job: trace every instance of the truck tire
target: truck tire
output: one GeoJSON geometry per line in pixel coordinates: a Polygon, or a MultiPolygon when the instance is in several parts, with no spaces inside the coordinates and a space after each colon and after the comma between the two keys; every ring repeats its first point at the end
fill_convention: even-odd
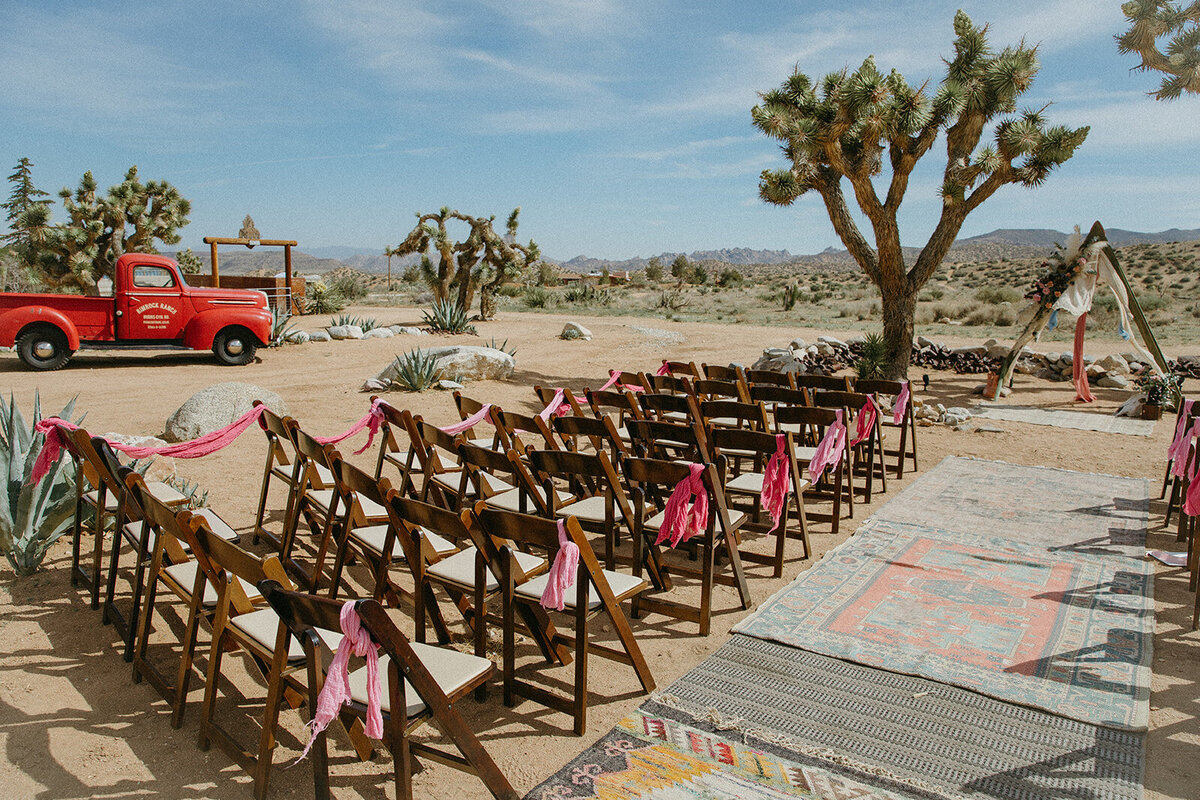
{"type": "Polygon", "coordinates": [[[66,335],[57,327],[53,325],[40,324],[30,327],[20,335],[16,342],[16,349],[21,360],[30,368],[41,371],[50,371],[59,369],[66,365],[73,354],[69,347],[66,335]]]}
{"type": "Polygon", "coordinates": [[[220,331],[214,339],[213,351],[220,363],[231,366],[241,366],[253,362],[258,345],[258,343],[251,331],[239,326],[231,326],[220,331]]]}

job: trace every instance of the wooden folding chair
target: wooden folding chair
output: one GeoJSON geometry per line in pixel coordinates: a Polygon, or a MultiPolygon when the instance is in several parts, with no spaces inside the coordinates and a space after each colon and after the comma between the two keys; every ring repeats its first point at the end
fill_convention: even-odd
{"type": "Polygon", "coordinates": [[[296,456],[296,480],[294,484],[290,515],[286,523],[279,546],[280,559],[285,568],[306,589],[315,590],[319,583],[339,506],[339,496],[334,484],[331,458],[336,449],[331,445],[322,445],[297,426],[289,429],[296,456]],[[305,567],[297,558],[297,543],[302,519],[307,524],[313,540],[312,545],[314,552],[312,569],[305,567]]]}
{"type": "Polygon", "coordinates": [[[881,420],[878,416],[866,440],[851,448],[849,442],[855,434],[857,416],[872,399],[869,395],[854,392],[827,390],[817,390],[812,398],[816,407],[843,408],[848,431],[847,449],[853,452],[851,474],[864,476],[865,486],[857,490],[864,498],[867,503],[871,502],[875,479],[879,478],[882,492],[887,492],[887,471],[883,459],[883,448],[881,420]]]}
{"type": "MultiPolygon", "coordinates": [[[[585,412],[572,390],[568,388],[563,388],[563,402],[570,406],[570,415],[577,416],[584,416],[585,412]]],[[[534,392],[543,409],[552,402],[557,390],[552,387],[546,387],[539,385],[534,385],[534,392]]]]}
{"type": "Polygon", "coordinates": [[[637,396],[637,400],[641,408],[643,418],[678,423],[685,423],[699,419],[696,397],[691,394],[689,382],[687,391],[676,394],[653,392],[645,392],[637,396]]]}
{"type": "Polygon", "coordinates": [[[583,416],[568,416],[551,419],[553,430],[558,436],[563,446],[554,449],[583,452],[585,441],[593,453],[608,452],[610,462],[617,463],[629,453],[626,443],[621,437],[611,418],[606,416],[599,418],[583,416]]]}
{"type": "MultiPolygon", "coordinates": [[[[541,449],[557,449],[559,446],[547,421],[538,416],[500,409],[496,409],[495,415],[501,440],[501,446],[493,449],[500,451],[515,450],[520,453],[532,446],[541,449]]],[[[551,414],[550,421],[559,418],[551,414]]]]}
{"type": "MultiPolygon", "coordinates": [[[[295,498],[295,483],[298,478],[298,473],[291,430],[299,425],[292,417],[278,415],[268,409],[264,409],[258,423],[265,433],[268,446],[252,538],[252,543],[257,544],[260,538],[265,538],[277,549],[283,536],[277,536],[266,530],[265,523],[270,486],[273,481],[282,482],[286,488],[287,498],[283,517],[285,526],[291,515],[291,505],[295,498]]],[[[261,406],[262,402],[255,399],[254,406],[261,406]]]]}
{"type": "MultiPolygon", "coordinates": [[[[774,408],[775,433],[787,433],[793,437],[795,460],[798,468],[807,468],[827,428],[835,422],[837,413],[834,409],[780,404],[774,408]]],[[[827,514],[806,510],[806,517],[811,520],[829,521],[832,534],[838,534],[843,500],[845,500],[849,518],[854,518],[853,489],[850,477],[851,455],[847,446],[837,464],[827,470],[817,479],[809,473],[805,491],[807,497],[819,500],[828,500],[832,502],[832,512],[827,514]]]]}
{"type": "MultiPolygon", "coordinates": [[[[473,445],[493,449],[506,449],[504,437],[496,414],[499,410],[498,406],[492,405],[489,411],[482,419],[493,428],[492,436],[478,434],[475,426],[459,434],[473,445]]],[[[474,399],[463,395],[461,391],[454,391],[453,396],[460,419],[464,421],[469,417],[483,410],[484,404],[474,399]]]]}
{"type": "MultiPolygon", "coordinates": [[[[502,453],[471,445],[463,440],[458,446],[459,460],[462,467],[459,496],[475,498],[491,507],[526,513],[547,513],[547,508],[538,491],[538,487],[517,452],[513,450],[502,453]]],[[[564,505],[574,499],[570,494],[561,493],[558,500],[564,505]]]]}
{"type": "MultiPolygon", "coordinates": [[[[412,758],[420,756],[477,776],[496,800],[516,800],[520,798],[454,706],[492,676],[496,669],[490,661],[456,651],[408,641],[376,600],[360,600],[354,604],[363,628],[382,649],[379,674],[381,682],[386,674],[386,691],[381,693],[386,743],[392,755],[397,798],[412,800],[412,758]],[[430,721],[457,747],[458,754],[411,739],[413,732],[430,721]]],[[[309,705],[315,709],[328,664],[319,629],[339,626],[342,604],[287,590],[272,581],[264,581],[260,588],[305,652],[309,705]]],[[[320,733],[310,754],[313,766],[315,796],[320,800],[331,798],[325,731],[320,733]]],[[[349,675],[352,702],[342,712],[361,720],[366,716],[367,678],[365,665],[349,675]]]]}
{"type": "MultiPolygon", "coordinates": [[[[459,462],[458,445],[466,439],[460,435],[451,435],[415,416],[410,431],[411,445],[422,467],[422,488],[416,498],[456,511],[473,502],[474,496],[464,497],[459,494],[464,485],[462,468],[459,462]]],[[[496,484],[489,483],[490,487],[496,494],[514,487],[497,480],[496,484]]],[[[473,486],[468,480],[465,485],[473,492],[473,486]]]]}
{"type": "Polygon", "coordinates": [[[584,391],[593,416],[598,419],[606,417],[611,418],[615,414],[614,425],[620,438],[624,440],[629,439],[625,427],[627,420],[642,418],[641,408],[633,392],[627,390],[619,391],[594,391],[589,389],[584,391]]]}
{"type": "Polygon", "coordinates": [[[664,563],[655,541],[665,517],[663,510],[669,497],[677,484],[690,477],[689,464],[657,459],[627,458],[622,465],[635,515],[634,557],[633,564],[634,575],[640,577],[642,565],[647,557],[655,558],[662,573],[672,576],[681,575],[700,578],[701,597],[699,607],[655,595],[643,595],[636,598],[633,607],[635,618],[643,612],[655,612],[697,623],[700,635],[708,635],[711,622],[713,584],[733,586],[737,589],[742,609],[748,609],[752,601],[739,554],[739,530],[748,517],[744,512],[728,510],[719,476],[714,465],[707,463],[701,477],[708,495],[709,513],[702,533],[685,542],[681,542],[678,549],[695,553],[701,562],[700,570],[681,565],[664,563]],[[716,574],[716,558],[719,549],[727,558],[728,574],[716,574]],[[657,512],[647,518],[645,509],[650,505],[657,512]],[[653,548],[652,556],[645,555],[643,548],[653,548]]]}
{"type": "MultiPolygon", "coordinates": [[[[1177,509],[1181,509],[1183,499],[1187,490],[1188,484],[1187,480],[1171,474],[1169,462],[1167,476],[1170,486],[1170,493],[1164,519],[1164,527],[1169,526],[1172,516],[1177,509]]],[[[1200,417],[1200,404],[1194,404],[1191,412],[1184,421],[1185,430],[1190,432],[1195,424],[1195,420],[1200,417]]],[[[1193,438],[1188,453],[1184,455],[1185,460],[1192,458],[1197,447],[1200,447],[1193,438]]],[[[1178,541],[1184,541],[1182,531],[1177,538],[1178,541]]],[[[1185,467],[1185,474],[1190,474],[1185,467]]]]}
{"type": "Polygon", "coordinates": [[[743,383],[745,379],[743,367],[732,365],[725,366],[702,363],[701,367],[702,377],[706,379],[713,380],[737,383],[743,383]]]}
{"type": "Polygon", "coordinates": [[[647,420],[631,420],[627,426],[630,437],[630,452],[638,457],[699,462],[704,460],[709,452],[706,435],[702,425],[697,419],[681,423],[647,420]]]}
{"type": "Polygon", "coordinates": [[[757,430],[717,427],[708,432],[714,460],[731,510],[746,510],[752,515],[752,521],[745,524],[741,530],[775,534],[775,553],[767,554],[741,549],[741,558],[745,561],[772,565],[774,578],[782,576],[787,538],[799,539],[803,546],[803,560],[811,556],[803,493],[809,482],[802,478],[791,433],[777,434],[785,437],[784,445],[790,480],[790,492],[777,525],[760,522],[762,511],[761,502],[766,466],[777,450],[777,435],[757,430]],[[798,532],[789,531],[789,504],[793,507],[798,524],[798,532]],[[748,505],[734,506],[731,498],[746,498],[748,505]]]}
{"type": "MultiPolygon", "coordinates": [[[[413,448],[402,448],[401,440],[408,441],[410,429],[413,425],[412,414],[406,409],[397,409],[386,402],[378,405],[381,415],[380,427],[377,436],[379,440],[379,448],[374,475],[377,480],[385,477],[384,472],[394,470],[398,481],[392,479],[397,491],[414,496],[420,493],[421,487],[417,486],[413,476],[421,472],[421,464],[415,461],[416,454],[413,448]]],[[[378,397],[371,396],[372,404],[378,397]]]]}
{"type": "Polygon", "coordinates": [[[740,380],[730,381],[711,379],[698,379],[693,381],[691,387],[694,395],[699,401],[720,400],[726,400],[738,402],[749,402],[750,400],[747,388],[740,380]]]}
{"type": "Polygon", "coordinates": [[[696,377],[685,375],[655,375],[644,372],[644,381],[647,393],[673,394],[690,395],[692,392],[691,383],[696,377]]]}
{"type": "Polygon", "coordinates": [[[516,676],[515,615],[517,604],[541,608],[540,601],[549,577],[548,573],[533,578],[522,569],[513,544],[546,551],[548,560],[553,559],[560,546],[556,521],[548,519],[488,508],[480,502],[473,511],[474,520],[482,533],[481,548],[493,572],[500,576],[504,638],[503,661],[504,701],[511,708],[519,696],[534,700],[548,707],[573,716],[575,734],[582,735],[586,731],[588,660],[592,654],[632,666],[645,692],[653,691],[656,684],[619,604],[636,597],[649,587],[643,578],[602,569],[576,518],[567,517],[563,524],[566,535],[579,549],[578,571],[573,589],[565,592],[564,611],[574,617],[574,636],[556,632],[556,640],[573,645],[575,662],[573,696],[566,698],[516,676]],[[607,616],[620,643],[619,649],[590,641],[589,621],[599,615],[607,616]]]}
{"type": "Polygon", "coordinates": [[[705,377],[695,362],[673,361],[664,361],[663,363],[667,370],[667,375],[675,378],[686,377],[695,379],[705,377]]]}
{"type": "MultiPolygon", "coordinates": [[[[646,382],[644,373],[619,370],[611,370],[609,376],[611,379],[615,373],[617,380],[614,386],[616,391],[633,391],[636,393],[640,391],[646,390],[646,382]],[[628,387],[639,387],[635,389],[626,388],[628,387]]],[[[585,386],[585,394],[587,389],[585,386]]]]}
{"type": "MultiPolygon", "coordinates": [[[[371,577],[371,598],[397,608],[403,597],[410,596],[409,591],[391,579],[392,564],[410,562],[418,546],[406,528],[393,519],[386,497],[394,491],[387,478],[377,479],[345,461],[339,452],[334,452],[331,457],[335,484],[343,514],[337,526],[337,548],[329,595],[330,599],[336,599],[341,588],[346,566],[351,557],[356,557],[366,565],[371,577]],[[381,513],[384,521],[377,521],[381,513]]],[[[459,544],[428,534],[428,544],[439,559],[458,551],[459,544]]]]}
{"type": "MultiPolygon", "coordinates": [[[[899,429],[899,446],[894,450],[882,449],[882,456],[896,456],[896,478],[903,478],[906,460],[911,458],[914,472],[918,469],[917,450],[917,427],[915,419],[914,404],[910,398],[900,423],[894,422],[893,415],[880,412],[881,433],[885,436],[889,429],[899,429]]],[[[854,386],[856,392],[875,396],[890,395],[893,402],[903,389],[903,384],[899,381],[879,379],[856,379],[854,386]]]]}
{"type": "Polygon", "coordinates": [[[841,391],[846,392],[852,391],[850,376],[830,376],[807,373],[809,374],[794,374],[793,380],[797,388],[806,388],[812,390],[841,391]]]}
{"type": "Polygon", "coordinates": [[[798,388],[793,378],[793,373],[789,373],[772,370],[758,369],[747,369],[744,373],[744,378],[751,393],[756,386],[777,386],[790,389],[798,388]]]}
{"type": "MultiPolygon", "coordinates": [[[[188,538],[197,564],[208,586],[215,592],[212,632],[198,740],[199,749],[207,751],[213,742],[253,778],[253,795],[260,800],[267,794],[276,739],[279,712],[282,702],[297,708],[307,695],[305,675],[305,651],[299,642],[294,641],[274,608],[254,608],[249,593],[260,594],[259,585],[268,580],[292,590],[293,587],[276,555],[261,558],[232,543],[211,535],[204,525],[181,515],[181,530],[188,538]],[[242,651],[266,681],[266,698],[256,744],[247,747],[233,732],[243,725],[226,727],[218,716],[218,706],[225,655],[242,651]]],[[[360,759],[370,757],[371,744],[362,733],[360,722],[346,726],[360,759]]],[[[336,626],[318,631],[325,646],[335,650],[342,637],[336,626]]],[[[224,713],[244,713],[246,703],[236,703],[224,713]]]]}
{"type": "Polygon", "coordinates": [[[749,387],[751,402],[761,402],[768,410],[772,410],[776,405],[812,406],[811,396],[806,388],[790,388],[785,386],[772,384],[754,384],[749,387]]]}

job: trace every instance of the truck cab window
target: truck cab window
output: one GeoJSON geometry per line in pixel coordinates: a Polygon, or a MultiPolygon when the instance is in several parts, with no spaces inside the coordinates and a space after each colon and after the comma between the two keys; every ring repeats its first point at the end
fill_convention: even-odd
{"type": "Polygon", "coordinates": [[[166,268],[154,266],[136,266],[133,270],[133,286],[147,288],[170,288],[175,286],[174,274],[166,268]]]}

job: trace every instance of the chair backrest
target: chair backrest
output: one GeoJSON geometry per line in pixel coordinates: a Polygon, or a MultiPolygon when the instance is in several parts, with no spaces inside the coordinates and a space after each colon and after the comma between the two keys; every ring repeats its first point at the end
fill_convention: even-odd
{"type": "Polygon", "coordinates": [[[751,401],[760,402],[773,406],[780,405],[800,405],[807,406],[812,405],[810,393],[804,388],[789,388],[784,386],[771,384],[757,384],[749,386],[751,401]]]}
{"type": "MultiPolygon", "coordinates": [[[[385,504],[389,512],[389,517],[393,524],[409,531],[410,536],[423,530],[434,533],[463,547],[472,542],[472,538],[460,514],[430,503],[406,497],[393,490],[388,492],[385,504]]],[[[436,559],[426,557],[426,561],[436,559]]]]}
{"type": "Polygon", "coordinates": [[[744,373],[743,368],[732,365],[727,366],[713,365],[704,363],[701,365],[704,378],[714,380],[733,382],[741,382],[744,377],[744,373]]]}
{"type": "Polygon", "coordinates": [[[828,390],[817,390],[813,396],[813,404],[819,407],[832,408],[843,407],[855,414],[871,399],[870,395],[855,392],[828,390]]]}
{"type": "Polygon", "coordinates": [[[557,499],[549,478],[565,479],[573,494],[580,497],[606,494],[613,498],[617,510],[626,520],[627,524],[632,525],[632,511],[617,471],[602,449],[594,454],[560,451],[544,451],[530,450],[527,455],[534,471],[543,478],[547,509],[552,513],[557,510],[557,499]]]}
{"type": "MultiPolygon", "coordinates": [[[[515,449],[522,452],[528,446],[556,449],[558,446],[546,421],[539,416],[513,411],[494,409],[496,420],[499,424],[500,446],[506,449],[515,449]]],[[[551,419],[555,418],[552,414],[551,419]]]]}
{"type": "Polygon", "coordinates": [[[672,394],[692,394],[691,382],[692,378],[684,376],[666,375],[657,375],[644,373],[644,382],[647,392],[652,392],[672,394]]]}
{"type": "MultiPolygon", "coordinates": [[[[621,465],[627,483],[633,490],[633,504],[636,510],[639,506],[643,499],[659,510],[664,508],[675,487],[682,481],[690,478],[690,469],[687,463],[650,458],[628,458],[621,465]]],[[[728,531],[732,529],[721,481],[713,464],[707,463],[701,475],[705,490],[709,497],[709,519],[706,526],[709,531],[714,530],[714,525],[719,525],[722,531],[728,531]]]]}
{"type": "Polygon", "coordinates": [[[669,375],[676,378],[685,376],[693,378],[698,378],[703,377],[703,374],[694,362],[672,361],[664,361],[667,371],[669,375]]]}
{"type": "Polygon", "coordinates": [[[792,374],[773,370],[757,369],[747,369],[744,373],[745,379],[749,385],[752,393],[755,386],[778,386],[793,389],[797,388],[792,374]]]}
{"type": "Polygon", "coordinates": [[[510,450],[503,453],[473,445],[463,441],[458,446],[459,460],[463,467],[460,489],[460,495],[465,497],[468,480],[474,485],[477,497],[485,500],[492,494],[491,487],[485,483],[484,475],[501,476],[510,484],[518,489],[520,506],[523,510],[545,512],[538,488],[516,451],[510,450]]]}
{"type": "MultiPolygon", "coordinates": [[[[624,391],[624,387],[633,386],[638,387],[642,390],[646,390],[646,383],[644,374],[630,371],[619,370],[615,371],[617,380],[615,385],[619,390],[624,391]]],[[[612,375],[610,372],[610,379],[612,375]]],[[[585,394],[587,390],[585,387],[585,394]]]]}
{"type": "Polygon", "coordinates": [[[587,389],[586,398],[594,416],[598,418],[605,416],[610,412],[617,413],[622,421],[629,416],[640,419],[641,415],[640,407],[632,391],[593,390],[587,389]]]}
{"type": "MultiPolygon", "coordinates": [[[[552,401],[556,393],[556,389],[551,387],[544,387],[540,385],[534,385],[534,391],[543,408],[552,401]]],[[[571,414],[576,415],[582,415],[585,413],[573,392],[568,388],[564,388],[563,402],[567,403],[571,409],[571,414]]]]}
{"type": "Polygon", "coordinates": [[[903,384],[901,381],[884,379],[864,379],[860,378],[855,380],[853,384],[853,390],[858,393],[865,394],[879,394],[897,396],[903,389],[903,384]]]}
{"type": "MultiPolygon", "coordinates": [[[[485,404],[464,395],[459,391],[453,391],[453,397],[461,420],[465,420],[469,417],[482,411],[485,404]]],[[[484,416],[484,420],[494,428],[492,447],[500,447],[504,442],[497,416],[498,406],[492,405],[488,413],[484,416]]],[[[473,427],[461,433],[468,439],[483,438],[475,436],[475,428],[473,427]]]]}
{"type": "Polygon", "coordinates": [[[105,491],[109,491],[98,463],[98,457],[91,443],[91,436],[84,428],[77,428],[73,430],[63,430],[62,435],[64,445],[70,454],[77,462],[81,471],[89,485],[98,490],[103,487],[105,491]]]}
{"type": "Polygon", "coordinates": [[[710,400],[699,403],[700,417],[705,426],[705,430],[709,432],[718,427],[736,428],[763,431],[768,430],[769,424],[764,404],[760,402],[743,402],[732,400],[710,400]]]}
{"type": "Polygon", "coordinates": [[[847,375],[842,377],[811,374],[796,374],[793,379],[797,387],[804,387],[812,389],[840,391],[851,391],[850,379],[847,375]]]}
{"type": "MultiPolygon", "coordinates": [[[[560,546],[557,529],[557,521],[549,518],[490,508],[478,502],[470,514],[481,535],[476,537],[477,544],[483,544],[482,551],[493,573],[502,576],[505,565],[512,571],[514,586],[520,586],[529,577],[509,554],[515,552],[514,548],[527,551],[531,548],[545,553],[551,563],[560,546]]],[[[580,555],[579,563],[580,573],[592,581],[603,580],[601,567],[585,534],[574,517],[568,517],[563,521],[567,536],[578,546],[580,555]]],[[[586,581],[576,581],[580,602],[578,607],[586,607],[586,581]]]]}
{"type": "Polygon", "coordinates": [[[711,400],[724,399],[739,401],[748,401],[749,397],[747,389],[740,380],[731,381],[710,379],[697,379],[692,384],[693,393],[699,398],[711,400]]]}
{"type": "Polygon", "coordinates": [[[644,392],[636,398],[642,410],[642,416],[648,419],[664,420],[671,414],[680,416],[684,419],[698,419],[698,411],[694,398],[689,394],[675,394],[651,392],[644,392]]]}
{"type": "Polygon", "coordinates": [[[699,461],[706,457],[708,447],[705,435],[699,422],[695,420],[679,423],[654,420],[629,420],[627,424],[633,453],[640,457],[661,458],[667,459],[682,458],[693,461],[699,461]]]}
{"type": "Polygon", "coordinates": [[[551,421],[554,430],[559,436],[566,448],[573,451],[579,451],[579,437],[588,437],[594,451],[600,452],[607,446],[610,452],[610,460],[617,461],[628,453],[610,417],[604,416],[598,418],[581,416],[553,417],[551,421]]]}
{"type": "MultiPolygon", "coordinates": [[[[377,436],[379,440],[379,450],[374,473],[376,479],[384,478],[385,465],[390,465],[396,469],[402,481],[398,491],[405,492],[418,490],[412,477],[415,465],[419,469],[424,465],[419,459],[415,448],[401,449],[401,439],[412,442],[408,432],[413,425],[411,413],[406,409],[398,409],[385,402],[380,402],[377,407],[381,415],[380,426],[377,436]]],[[[373,395],[370,402],[374,403],[379,399],[373,395]]]]}
{"type": "MultiPolygon", "coordinates": [[[[264,407],[259,418],[259,424],[268,439],[269,447],[273,454],[275,462],[286,466],[292,462],[287,449],[292,448],[290,429],[298,424],[292,417],[279,415],[269,409],[264,407]]],[[[264,405],[261,400],[254,400],[252,405],[256,407],[264,405]]]]}
{"type": "Polygon", "coordinates": [[[316,464],[332,472],[331,454],[336,451],[332,445],[323,445],[297,425],[290,429],[292,441],[298,455],[302,461],[307,477],[308,484],[316,489],[334,488],[325,486],[317,470],[311,466],[316,464]]]}
{"type": "MultiPolygon", "coordinates": [[[[728,459],[727,451],[734,453],[740,458],[747,453],[753,453],[753,466],[749,471],[762,473],[769,459],[777,452],[778,445],[777,434],[764,431],[729,428],[715,428],[709,433],[714,456],[719,472],[723,472],[724,464],[728,459]]],[[[790,433],[785,433],[785,452],[789,459],[794,458],[794,444],[790,433]]]]}
{"type": "Polygon", "coordinates": [[[824,433],[825,429],[836,421],[837,411],[833,408],[805,406],[777,405],[773,411],[776,432],[782,430],[783,426],[796,426],[797,443],[813,446],[817,444],[824,433]]]}

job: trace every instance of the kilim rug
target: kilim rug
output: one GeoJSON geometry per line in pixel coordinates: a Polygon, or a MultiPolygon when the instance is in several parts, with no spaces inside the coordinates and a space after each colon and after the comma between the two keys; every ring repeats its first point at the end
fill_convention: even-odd
{"type": "Polygon", "coordinates": [[[875,519],[733,628],[736,632],[868,665],[960,686],[1011,702],[1029,705],[1093,724],[1144,730],[1148,724],[1151,650],[1153,630],[1152,569],[1144,559],[1053,549],[1006,536],[1002,524],[985,536],[875,519]]]}
{"type": "Polygon", "coordinates": [[[703,724],[717,724],[725,737],[741,732],[799,751],[828,750],[844,764],[869,764],[895,779],[967,797],[1006,800],[1085,798],[1092,800],[1137,800],[1141,795],[1145,735],[1140,733],[1096,726],[914,676],[885,671],[764,640],[734,634],[730,641],[664,691],[659,700],[703,724]]]}
{"type": "Polygon", "coordinates": [[[787,750],[744,734],[719,731],[669,707],[651,701],[642,705],[575,759],[525,796],[527,800],[631,800],[636,797],[645,800],[779,800],[805,797],[814,800],[943,800],[947,795],[908,788],[866,770],[861,772],[787,750]]]}
{"type": "Polygon", "coordinates": [[[992,535],[1037,544],[1053,552],[1123,555],[1139,560],[1143,559],[1149,507],[1149,484],[1145,480],[961,457],[947,457],[886,503],[872,518],[961,532],[992,535]]]}
{"type": "Polygon", "coordinates": [[[1155,425],[1154,421],[1096,413],[983,403],[971,408],[972,415],[978,418],[1001,421],[1008,421],[1081,430],[1151,437],[1155,425]]]}

